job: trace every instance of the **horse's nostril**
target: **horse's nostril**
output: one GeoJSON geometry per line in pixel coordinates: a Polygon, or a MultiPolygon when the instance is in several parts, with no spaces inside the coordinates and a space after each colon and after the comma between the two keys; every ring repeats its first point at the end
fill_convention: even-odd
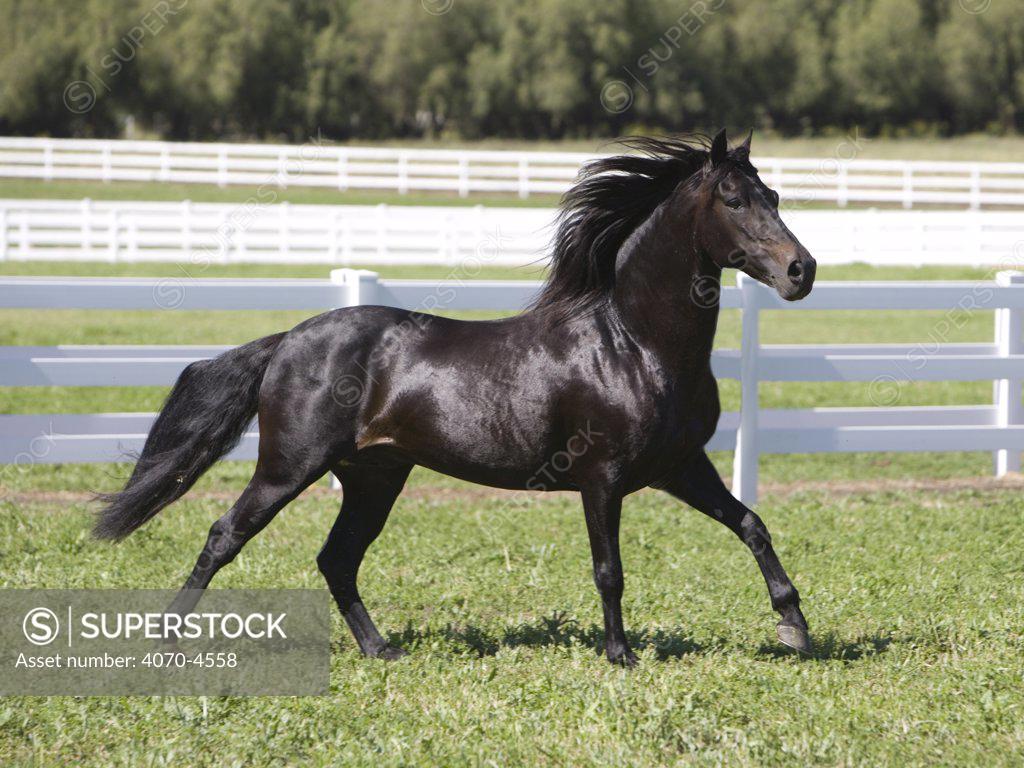
{"type": "Polygon", "coordinates": [[[804,275],[804,266],[800,260],[795,260],[789,265],[787,273],[790,279],[796,282],[801,281],[804,275]]]}

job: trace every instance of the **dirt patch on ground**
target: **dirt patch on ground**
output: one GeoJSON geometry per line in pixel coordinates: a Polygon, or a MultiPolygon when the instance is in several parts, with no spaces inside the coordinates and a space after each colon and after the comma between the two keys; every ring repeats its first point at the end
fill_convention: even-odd
{"type": "MultiPolygon", "coordinates": [[[[532,493],[465,484],[456,487],[424,485],[407,487],[400,498],[443,504],[447,502],[489,502],[497,500],[515,501],[536,496],[532,493]]],[[[65,491],[44,491],[10,492],[0,488],[0,500],[16,504],[23,503],[63,505],[89,502],[94,497],[92,493],[65,491]]],[[[229,491],[198,490],[187,493],[186,500],[218,501],[229,505],[236,500],[240,493],[240,489],[229,491]]],[[[300,499],[324,497],[337,500],[341,492],[319,484],[309,488],[300,495],[300,499]]],[[[560,497],[571,498],[576,495],[567,491],[544,494],[545,498],[560,497]]]]}
{"type": "Polygon", "coordinates": [[[790,496],[802,493],[817,493],[837,495],[858,495],[870,493],[899,492],[942,492],[972,490],[990,491],[995,490],[1024,490],[1024,475],[1014,474],[1002,478],[984,477],[951,478],[943,479],[881,479],[858,481],[802,481],[791,483],[761,483],[762,496],[790,496]]]}
{"type": "MultiPolygon", "coordinates": [[[[799,494],[820,494],[841,496],[898,492],[936,493],[969,490],[987,491],[1002,490],[1024,490],[1024,474],[1013,474],[999,479],[990,477],[933,479],[881,479],[858,481],[801,481],[790,483],[763,482],[761,489],[763,497],[787,497],[799,494]]],[[[413,485],[404,491],[401,498],[443,504],[447,502],[466,502],[518,501],[524,498],[533,498],[535,494],[467,484],[455,486],[413,485]]],[[[0,500],[16,504],[41,504],[59,506],[84,503],[93,499],[92,493],[65,491],[44,491],[10,492],[0,488],[0,500]]],[[[188,494],[187,499],[215,501],[230,504],[237,498],[239,491],[222,491],[200,490],[188,494]]],[[[340,492],[322,485],[317,485],[306,490],[299,498],[338,498],[340,492]]],[[[559,497],[572,498],[576,495],[565,491],[552,494],[544,494],[545,498],[559,497]]]]}

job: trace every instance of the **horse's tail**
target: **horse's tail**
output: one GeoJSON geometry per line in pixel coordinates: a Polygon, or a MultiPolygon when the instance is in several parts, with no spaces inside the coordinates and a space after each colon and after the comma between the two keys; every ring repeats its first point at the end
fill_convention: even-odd
{"type": "Polygon", "coordinates": [[[104,505],[94,526],[94,536],[105,539],[122,539],[144,524],[165,507],[184,495],[205,471],[237,444],[257,410],[260,385],[275,350],[283,337],[282,333],[262,338],[224,353],[214,359],[192,362],[180,375],[151,429],[131,476],[120,492],[97,496],[104,505]]]}

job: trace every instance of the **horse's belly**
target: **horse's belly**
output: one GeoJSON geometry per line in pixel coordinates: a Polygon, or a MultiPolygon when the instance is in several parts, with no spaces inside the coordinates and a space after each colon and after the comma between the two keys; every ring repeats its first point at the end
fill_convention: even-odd
{"type": "Polygon", "coordinates": [[[575,461],[585,453],[588,446],[585,435],[565,441],[556,440],[549,434],[551,419],[472,419],[453,414],[452,418],[429,420],[429,426],[411,418],[394,421],[390,429],[373,439],[387,442],[392,449],[412,462],[444,474],[471,482],[502,488],[544,491],[575,489],[572,472],[575,461]]]}
{"type": "Polygon", "coordinates": [[[432,454],[416,458],[415,463],[443,474],[465,481],[488,486],[512,490],[543,491],[576,490],[576,486],[567,474],[550,471],[542,461],[535,467],[520,467],[498,466],[477,462],[461,460],[449,461],[442,457],[432,454]]]}

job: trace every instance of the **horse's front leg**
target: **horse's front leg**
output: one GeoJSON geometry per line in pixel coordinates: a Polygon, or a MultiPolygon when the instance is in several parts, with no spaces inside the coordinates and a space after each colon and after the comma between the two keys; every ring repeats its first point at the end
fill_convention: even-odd
{"type": "Polygon", "coordinates": [[[601,597],[604,617],[606,654],[610,662],[629,667],[635,666],[639,661],[628,645],[624,630],[621,604],[624,582],[619,543],[619,530],[622,496],[605,487],[585,488],[581,492],[592,555],[594,580],[601,597]]]}
{"type": "Polygon", "coordinates": [[[657,486],[727,526],[750,548],[767,584],[772,606],[782,617],[777,627],[777,634],[782,643],[803,653],[811,653],[811,645],[807,624],[799,606],[799,594],[783,568],[772,546],[771,536],[761,519],[751,510],[734,497],[725,486],[708,456],[702,451],[679,475],[657,486]]]}

